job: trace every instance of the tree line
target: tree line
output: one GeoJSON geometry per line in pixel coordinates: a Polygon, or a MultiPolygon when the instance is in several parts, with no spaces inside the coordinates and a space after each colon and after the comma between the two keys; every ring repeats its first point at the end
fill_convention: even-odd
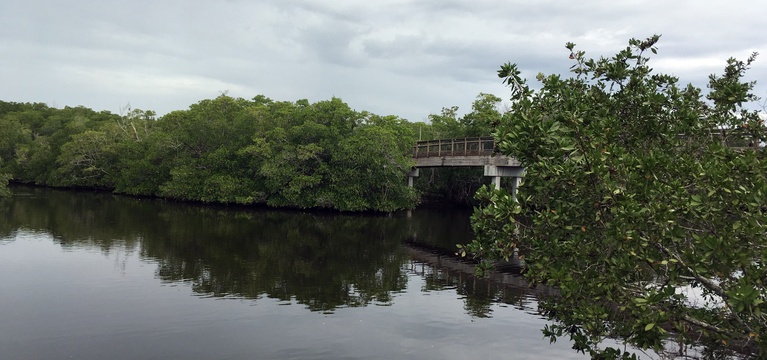
{"type": "Polygon", "coordinates": [[[417,183],[417,189],[408,189],[405,174],[412,167],[411,150],[416,141],[436,138],[489,135],[502,113],[498,110],[499,97],[480,93],[470,113],[458,117],[456,107],[446,108],[439,114],[429,115],[430,123],[410,122],[394,115],[384,116],[353,110],[339,98],[311,103],[307,100],[277,101],[259,95],[250,100],[222,95],[158,117],[153,111],[127,108],[120,114],[80,107],[53,108],[41,103],[17,103],[0,101],[0,190],[7,192],[6,184],[10,181],[48,186],[100,189],[126,194],[215,203],[262,204],[275,207],[326,208],[347,211],[389,211],[415,207],[422,193],[433,198],[446,198],[468,203],[474,192],[457,190],[454,184],[473,184],[475,190],[481,183],[481,176],[471,172],[436,172],[417,183]]]}

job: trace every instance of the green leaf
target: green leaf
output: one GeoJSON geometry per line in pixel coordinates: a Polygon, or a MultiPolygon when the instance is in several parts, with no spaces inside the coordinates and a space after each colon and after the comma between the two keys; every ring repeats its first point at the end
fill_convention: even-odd
{"type": "MultiPolygon", "coordinates": [[[[503,245],[511,239],[525,249],[530,267],[524,275],[533,283],[543,283],[560,288],[560,297],[538,304],[560,328],[568,330],[581,351],[597,351],[604,332],[643,326],[648,333],[630,336],[624,341],[643,349],[661,349],[665,330],[675,328],[670,320],[686,317],[723,328],[726,333],[744,334],[746,329],[763,328],[762,312],[765,290],[763,264],[767,263],[763,223],[767,225],[767,176],[767,157],[763,151],[735,151],[721,141],[740,142],[733,126],[755,124],[758,114],[741,106],[750,101],[753,84],[742,79],[751,61],[728,60],[722,76],[711,75],[707,92],[689,85],[672,75],[657,73],[646,65],[659,37],[654,36],[645,40],[632,39],[627,47],[613,56],[587,60],[583,52],[573,49],[572,74],[541,76],[541,90],[523,89],[512,89],[512,107],[496,130],[500,150],[525,164],[527,182],[518,188],[518,202],[505,203],[498,197],[477,199],[481,204],[472,226],[488,260],[505,255],[503,245]],[[731,311],[709,311],[686,304],[675,290],[687,287],[703,288],[704,294],[726,292],[731,311]],[[618,303],[627,313],[607,311],[618,303]]],[[[685,345],[717,343],[716,334],[694,334],[680,330],[675,340],[685,345]]],[[[754,339],[755,347],[766,347],[764,339],[754,339]]],[[[514,82],[520,75],[514,67],[514,82]]]]}

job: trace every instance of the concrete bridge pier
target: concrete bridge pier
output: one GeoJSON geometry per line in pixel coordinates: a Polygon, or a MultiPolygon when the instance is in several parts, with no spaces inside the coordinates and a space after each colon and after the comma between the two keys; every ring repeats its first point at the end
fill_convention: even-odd
{"type": "Polygon", "coordinates": [[[484,168],[484,176],[492,177],[492,183],[496,189],[501,189],[501,177],[511,177],[512,188],[510,192],[516,201],[516,196],[517,188],[519,184],[520,178],[524,177],[525,170],[524,167],[518,166],[507,166],[485,165],[484,168]]]}
{"type": "Polygon", "coordinates": [[[413,168],[415,169],[411,169],[407,174],[408,178],[408,187],[412,188],[414,185],[414,178],[420,176],[420,169],[416,168],[413,168]]]}

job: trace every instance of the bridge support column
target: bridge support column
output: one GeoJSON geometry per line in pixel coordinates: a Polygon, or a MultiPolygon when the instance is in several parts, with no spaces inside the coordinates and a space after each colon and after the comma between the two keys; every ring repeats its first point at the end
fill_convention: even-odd
{"type": "Polygon", "coordinates": [[[506,166],[484,165],[484,175],[487,176],[493,177],[492,182],[493,186],[497,189],[501,189],[501,177],[512,177],[512,184],[511,193],[516,201],[516,193],[520,178],[524,176],[524,168],[520,166],[506,166]]]}
{"type": "Polygon", "coordinates": [[[520,181],[520,177],[512,177],[511,182],[512,190],[511,188],[511,193],[515,201],[516,201],[516,195],[518,186],[520,181]]]}
{"type": "Polygon", "coordinates": [[[496,189],[500,189],[501,187],[501,176],[493,176],[491,182],[494,188],[496,189]]]}
{"type": "Polygon", "coordinates": [[[416,168],[413,169],[407,173],[408,179],[408,187],[412,188],[414,184],[414,178],[420,176],[420,169],[416,168]]]}

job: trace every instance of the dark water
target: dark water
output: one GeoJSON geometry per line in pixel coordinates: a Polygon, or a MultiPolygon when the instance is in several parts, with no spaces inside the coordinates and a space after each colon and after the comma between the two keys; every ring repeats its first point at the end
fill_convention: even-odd
{"type": "Polygon", "coordinates": [[[0,359],[509,359],[581,358],[564,339],[552,345],[538,331],[546,322],[535,313],[537,293],[526,289],[520,279],[509,274],[488,280],[472,277],[470,266],[439,254],[470,237],[467,211],[414,210],[413,215],[367,216],[255,210],[200,206],[95,193],[68,192],[16,186],[11,198],[0,198],[0,359]]]}

